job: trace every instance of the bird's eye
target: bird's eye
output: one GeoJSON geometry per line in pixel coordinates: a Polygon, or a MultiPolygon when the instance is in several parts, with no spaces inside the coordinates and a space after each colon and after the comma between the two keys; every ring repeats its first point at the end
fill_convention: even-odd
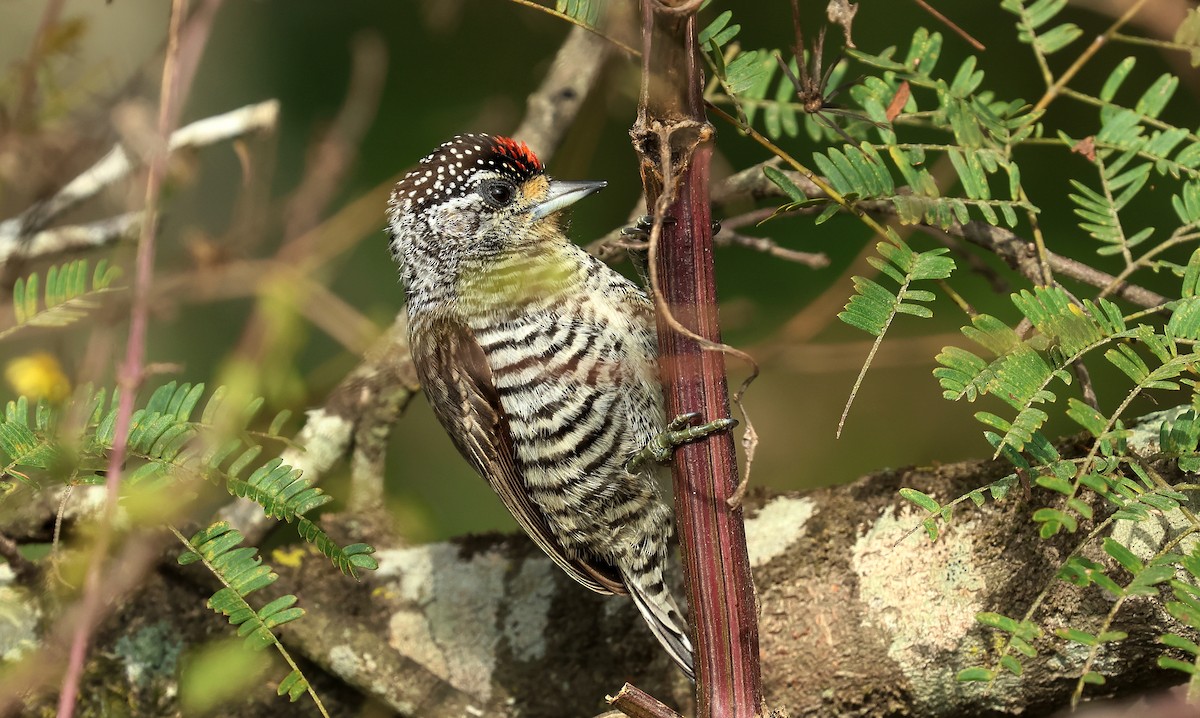
{"type": "Polygon", "coordinates": [[[491,204],[496,207],[502,207],[508,205],[514,200],[516,193],[516,188],[510,183],[502,181],[494,181],[486,184],[481,190],[482,196],[491,204]]]}

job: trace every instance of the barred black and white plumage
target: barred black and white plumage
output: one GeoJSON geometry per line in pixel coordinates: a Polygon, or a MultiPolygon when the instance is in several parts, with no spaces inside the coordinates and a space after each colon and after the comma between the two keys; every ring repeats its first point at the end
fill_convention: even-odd
{"type": "Polygon", "coordinates": [[[560,210],[604,184],[550,181],[540,162],[522,143],[486,135],[462,135],[443,144],[395,186],[389,205],[390,245],[406,289],[413,358],[430,403],[460,452],[494,489],[527,533],[575,580],[599,593],[630,594],[655,636],[690,678],[694,675],[686,622],[663,580],[671,528],[671,511],[660,495],[652,464],[630,473],[625,462],[666,428],[658,375],[652,304],[641,289],[567,240],[560,210]]]}

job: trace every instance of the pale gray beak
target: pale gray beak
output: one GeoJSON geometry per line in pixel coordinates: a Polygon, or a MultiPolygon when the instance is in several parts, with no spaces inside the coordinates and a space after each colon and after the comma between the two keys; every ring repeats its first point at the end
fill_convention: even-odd
{"type": "Polygon", "coordinates": [[[551,180],[546,199],[532,208],[532,215],[535,220],[544,218],[561,210],[573,204],[579,200],[605,187],[608,183],[604,181],[567,181],[551,180]]]}

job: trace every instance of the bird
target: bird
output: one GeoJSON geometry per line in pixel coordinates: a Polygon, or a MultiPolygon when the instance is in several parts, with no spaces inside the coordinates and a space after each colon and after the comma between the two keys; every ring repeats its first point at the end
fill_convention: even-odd
{"type": "Polygon", "coordinates": [[[606,182],[553,180],[527,144],[502,136],[463,133],[440,145],[394,186],[387,208],[387,234],[405,292],[412,360],[433,412],[459,451],[501,499],[521,527],[552,560],[575,581],[598,593],[630,596],[654,636],[688,678],[694,680],[693,649],[686,620],[666,581],[673,513],[660,492],[655,471],[676,444],[731,427],[730,418],[695,427],[693,413],[667,423],[659,375],[653,304],[642,288],[569,241],[563,209],[606,186],[606,182]]]}

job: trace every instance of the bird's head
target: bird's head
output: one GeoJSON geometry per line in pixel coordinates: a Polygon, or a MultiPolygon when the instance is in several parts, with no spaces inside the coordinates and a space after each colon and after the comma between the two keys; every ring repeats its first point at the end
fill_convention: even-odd
{"type": "Polygon", "coordinates": [[[514,251],[536,250],[539,243],[565,241],[560,211],[605,186],[604,182],[564,181],[547,178],[542,163],[523,142],[479,133],[455,136],[428,155],[396,185],[390,197],[388,217],[393,253],[403,266],[435,254],[443,263],[492,257],[514,251]]]}

